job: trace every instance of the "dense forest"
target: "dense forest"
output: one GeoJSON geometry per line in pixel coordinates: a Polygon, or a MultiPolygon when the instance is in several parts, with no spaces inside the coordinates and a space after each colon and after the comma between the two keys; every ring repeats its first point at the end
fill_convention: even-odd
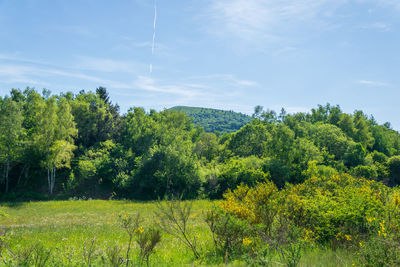
{"type": "MultiPolygon", "coordinates": [[[[251,121],[235,132],[217,135],[209,131],[228,131],[227,113],[220,113],[201,108],[197,120],[205,118],[205,125],[211,125],[209,118],[221,115],[222,128],[204,129],[194,125],[192,120],[181,110],[147,111],[139,107],[132,108],[125,114],[121,115],[117,104],[112,103],[105,88],[99,87],[96,92],[62,93],[55,96],[45,89],[41,94],[31,88],[23,90],[12,89],[9,96],[0,98],[0,124],[1,196],[2,200],[21,199],[38,199],[80,197],[105,198],[122,198],[148,200],[174,195],[189,199],[206,197],[212,199],[221,198],[223,193],[240,185],[252,186],[267,180],[271,181],[279,188],[284,188],[287,183],[298,184],[313,176],[331,176],[345,174],[380,181],[390,186],[400,185],[400,134],[387,123],[380,125],[373,118],[358,110],[351,114],[344,113],[339,106],[321,105],[307,113],[287,114],[283,108],[279,114],[257,105],[251,121]]],[[[234,123],[241,121],[236,113],[231,112],[234,123]]]]}
{"type": "Polygon", "coordinates": [[[169,109],[172,110],[183,111],[186,115],[192,119],[193,124],[197,125],[203,128],[206,132],[223,133],[228,133],[235,132],[248,123],[250,123],[252,119],[250,116],[240,113],[232,111],[228,111],[208,108],[193,107],[181,106],[176,106],[169,109]]]}

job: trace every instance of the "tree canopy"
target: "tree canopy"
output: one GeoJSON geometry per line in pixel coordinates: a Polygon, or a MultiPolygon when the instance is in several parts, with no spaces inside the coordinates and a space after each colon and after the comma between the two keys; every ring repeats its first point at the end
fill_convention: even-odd
{"type": "Polygon", "coordinates": [[[391,128],[389,123],[380,125],[373,118],[357,110],[351,114],[344,113],[339,106],[320,105],[309,113],[288,114],[283,108],[279,113],[257,106],[252,117],[237,113],[198,108],[178,107],[169,110],[157,111],[134,107],[125,114],[120,115],[118,105],[112,103],[105,87],[98,87],[95,92],[63,93],[56,95],[45,89],[41,94],[31,87],[24,90],[12,89],[9,96],[0,98],[0,145],[1,175],[0,184],[3,198],[95,197],[100,198],[112,197],[148,200],[173,196],[187,198],[209,197],[218,199],[228,190],[232,190],[241,184],[252,186],[268,179],[281,189],[289,184],[298,184],[313,176],[331,176],[344,173],[373,180],[379,180],[391,186],[400,185],[400,134],[391,128]]]}

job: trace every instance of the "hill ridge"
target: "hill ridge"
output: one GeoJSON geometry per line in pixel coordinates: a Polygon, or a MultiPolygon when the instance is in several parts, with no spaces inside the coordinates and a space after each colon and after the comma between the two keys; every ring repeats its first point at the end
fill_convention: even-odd
{"type": "Polygon", "coordinates": [[[183,112],[191,118],[192,118],[194,124],[198,125],[204,128],[205,132],[216,132],[225,133],[234,132],[238,130],[247,123],[251,122],[252,116],[231,110],[226,110],[211,108],[200,107],[184,106],[174,106],[168,110],[178,110],[183,112]]]}

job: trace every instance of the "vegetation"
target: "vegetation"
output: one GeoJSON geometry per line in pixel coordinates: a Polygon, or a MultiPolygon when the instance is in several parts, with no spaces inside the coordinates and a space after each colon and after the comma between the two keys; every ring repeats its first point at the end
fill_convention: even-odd
{"type": "Polygon", "coordinates": [[[218,265],[229,263],[240,266],[249,264],[255,266],[399,266],[400,228],[400,189],[387,187],[381,183],[343,174],[331,177],[313,177],[300,184],[291,186],[281,191],[270,181],[260,183],[253,187],[241,186],[224,194],[223,200],[213,202],[204,200],[190,201],[171,201],[140,203],[121,201],[80,200],[18,203],[4,203],[1,207],[9,215],[0,219],[3,231],[0,240],[0,265],[67,266],[134,266],[185,265],[189,264],[218,265]]]}
{"type": "Polygon", "coordinates": [[[118,105],[112,103],[105,88],[99,87],[95,93],[82,91],[75,95],[69,92],[54,96],[45,89],[41,95],[29,87],[23,91],[12,89],[9,95],[1,99],[0,142],[1,177],[2,200],[27,199],[65,199],[70,197],[119,198],[146,200],[177,196],[187,199],[202,197],[218,199],[229,189],[233,189],[242,184],[250,186],[270,179],[278,188],[284,188],[286,183],[298,184],[315,175],[331,176],[344,173],[382,182],[390,187],[400,184],[400,133],[390,128],[389,122],[379,126],[372,116],[367,116],[361,111],[356,111],[352,114],[343,113],[338,106],[324,105],[305,113],[287,114],[283,109],[279,115],[272,111],[257,106],[252,120],[238,131],[217,136],[193,125],[190,119],[182,111],[170,110],[145,112],[143,108],[133,107],[125,115],[120,115],[118,105]]]}
{"type": "Polygon", "coordinates": [[[318,264],[323,265],[400,266],[400,134],[387,123],[381,125],[360,110],[350,114],[343,113],[339,106],[321,105],[307,113],[288,114],[282,109],[279,115],[257,105],[251,121],[233,133],[216,134],[195,126],[184,112],[175,110],[149,111],[136,107],[121,116],[118,105],[112,103],[105,88],[100,87],[96,91],[53,95],[45,89],[41,95],[33,89],[11,90],[10,96],[0,98],[0,135],[1,185],[0,228],[0,264],[20,266],[67,266],[97,265],[114,266],[199,264],[210,265],[227,264],[305,266],[318,264]],[[89,199],[88,198],[111,199],[104,201],[19,202],[25,200],[89,199]],[[159,202],[137,203],[112,199],[146,200],[159,202]],[[192,199],[214,199],[201,201],[187,202],[192,199]],[[174,199],[164,202],[159,199],[174,199]]]}
{"type": "Polygon", "coordinates": [[[228,133],[235,132],[248,123],[253,119],[249,116],[238,112],[221,110],[216,109],[195,107],[179,106],[176,106],[169,109],[172,110],[181,111],[191,118],[194,124],[202,128],[207,132],[222,133],[228,133]]]}
{"type": "MultiPolygon", "coordinates": [[[[156,202],[136,203],[128,201],[100,200],[72,200],[66,201],[31,202],[14,204],[5,202],[2,207],[10,215],[0,219],[0,225],[9,229],[3,239],[6,245],[1,251],[0,266],[9,266],[13,263],[20,263],[24,260],[29,261],[30,265],[34,267],[33,261],[37,256],[41,259],[48,257],[44,266],[126,266],[126,259],[129,237],[126,231],[122,226],[122,217],[131,218],[136,218],[137,214],[141,213],[143,232],[152,230],[154,219],[154,212],[158,210],[156,202]],[[32,252],[24,258],[23,255],[33,248],[39,252],[32,252]]],[[[191,215],[187,226],[188,233],[196,238],[200,257],[197,261],[191,249],[177,238],[161,230],[161,240],[156,246],[149,258],[149,266],[158,266],[207,265],[222,265],[226,259],[215,252],[213,240],[203,214],[216,203],[201,200],[192,202],[191,215]]],[[[339,248],[335,251],[316,247],[311,247],[302,251],[301,266],[350,266],[354,262],[350,253],[339,248]]],[[[141,264],[141,250],[137,237],[140,231],[138,229],[134,235],[129,254],[130,262],[136,266],[141,264]]],[[[232,259],[234,265],[244,265],[247,259],[240,256],[232,259]]],[[[281,262],[279,254],[273,254],[272,261],[281,262]]],[[[146,265],[145,258],[142,265],[146,265]]],[[[166,201],[160,204],[167,205],[166,201]]]]}

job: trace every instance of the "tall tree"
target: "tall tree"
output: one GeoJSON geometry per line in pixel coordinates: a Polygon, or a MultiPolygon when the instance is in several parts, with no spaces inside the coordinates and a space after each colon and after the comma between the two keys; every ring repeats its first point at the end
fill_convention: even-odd
{"type": "Polygon", "coordinates": [[[356,111],[354,117],[355,131],[356,132],[354,140],[362,144],[366,149],[370,148],[374,145],[375,139],[374,139],[370,130],[367,118],[363,113],[362,111],[356,111]]]}
{"type": "Polygon", "coordinates": [[[345,114],[341,114],[340,119],[338,123],[339,129],[340,127],[342,131],[347,134],[348,137],[353,138],[355,133],[355,131],[352,117],[348,114],[344,113],[345,114]]]}
{"type": "Polygon", "coordinates": [[[84,150],[98,143],[111,139],[116,139],[120,132],[120,118],[118,112],[118,106],[113,106],[109,101],[108,94],[103,87],[97,94],[90,92],[86,93],[82,90],[71,103],[72,109],[72,113],[76,121],[78,130],[78,137],[75,144],[79,147],[79,152],[84,152],[84,150]]]}
{"type": "Polygon", "coordinates": [[[0,108],[0,156],[4,163],[5,171],[4,175],[5,183],[5,192],[9,192],[9,178],[10,164],[18,158],[20,154],[20,149],[21,147],[24,130],[22,126],[23,118],[22,112],[21,105],[10,98],[6,97],[1,103],[0,108]]]}
{"type": "Polygon", "coordinates": [[[46,99],[41,111],[38,115],[38,126],[35,138],[35,142],[40,150],[43,154],[44,158],[42,162],[43,166],[47,169],[47,178],[49,193],[53,194],[56,176],[56,169],[67,166],[69,166],[69,162],[73,155],[72,152],[75,148],[73,142],[73,138],[77,133],[71,112],[71,108],[68,102],[65,98],[61,98],[58,102],[55,96],[46,99]]]}

